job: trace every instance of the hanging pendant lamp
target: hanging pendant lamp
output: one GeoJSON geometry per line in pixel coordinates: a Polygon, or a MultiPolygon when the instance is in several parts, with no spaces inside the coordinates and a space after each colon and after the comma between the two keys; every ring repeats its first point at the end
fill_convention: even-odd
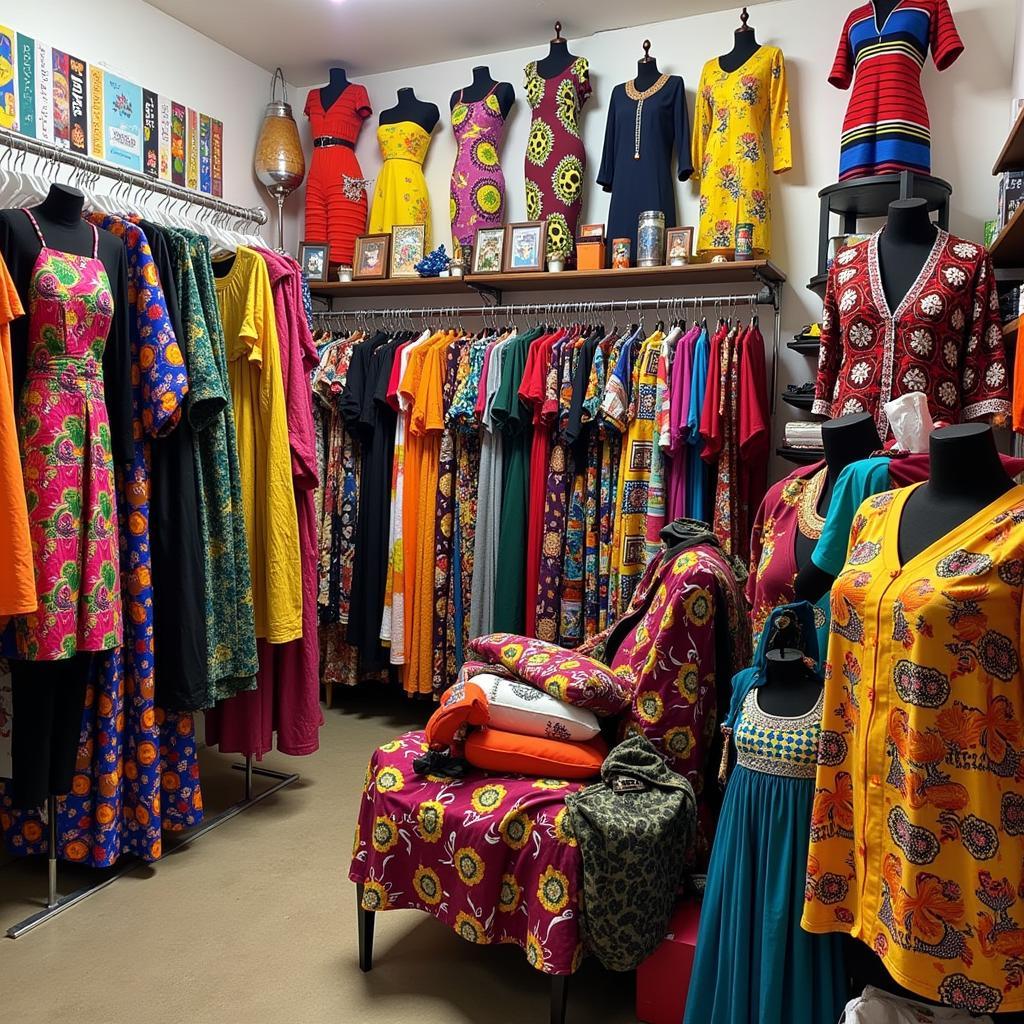
{"type": "Polygon", "coordinates": [[[258,136],[254,159],[254,171],[257,178],[277,201],[278,211],[278,249],[284,252],[283,217],[284,200],[305,180],[305,160],[297,126],[287,99],[287,88],[282,70],[279,66],[273,75],[270,101],[266,107],[264,119],[258,136]],[[279,77],[282,89],[282,99],[276,99],[276,88],[279,77]]]}

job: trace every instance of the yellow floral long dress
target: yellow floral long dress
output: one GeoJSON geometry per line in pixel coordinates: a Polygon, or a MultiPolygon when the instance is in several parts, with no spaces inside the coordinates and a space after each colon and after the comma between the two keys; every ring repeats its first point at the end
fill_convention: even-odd
{"type": "Polygon", "coordinates": [[[425,224],[426,228],[425,251],[429,251],[431,237],[429,196],[422,167],[432,136],[413,121],[402,121],[394,124],[379,126],[377,132],[378,143],[384,162],[376,181],[368,228],[369,233],[389,233],[395,225],[425,224]]]}
{"type": "Polygon", "coordinates": [[[789,107],[783,54],[777,47],[762,46],[741,67],[731,73],[723,70],[717,57],[704,65],[697,93],[693,145],[694,176],[700,180],[700,224],[696,251],[713,256],[716,250],[733,250],[736,224],[752,223],[754,256],[766,257],[771,251],[771,200],[768,173],[768,147],[772,154],[772,171],[779,173],[792,168],[789,107]]]}

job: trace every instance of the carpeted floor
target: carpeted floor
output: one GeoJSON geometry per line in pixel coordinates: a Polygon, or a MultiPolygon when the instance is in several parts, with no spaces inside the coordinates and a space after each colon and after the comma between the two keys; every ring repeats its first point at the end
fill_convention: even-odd
{"type": "MultiPolygon", "coordinates": [[[[354,889],[347,876],[357,802],[367,758],[375,746],[424,721],[429,707],[378,691],[336,692],[334,709],[326,711],[320,751],[310,758],[267,757],[266,766],[301,772],[302,779],[153,867],[140,866],[91,898],[16,941],[1,937],[10,925],[36,910],[47,885],[44,863],[0,862],[0,1002],[3,1020],[32,1024],[72,1019],[122,1024],[357,1024],[376,1022],[423,1024],[547,1024],[549,984],[514,947],[474,947],[428,916],[405,910],[377,915],[374,971],[364,975],[357,967],[354,889]]],[[[607,973],[589,959],[570,984],[568,1024],[622,1024],[633,1021],[633,976],[607,973]]],[[[205,750],[202,775],[206,808],[214,813],[239,799],[243,780],[227,758],[205,750]]],[[[62,867],[61,892],[75,888],[83,876],[62,867]]]]}

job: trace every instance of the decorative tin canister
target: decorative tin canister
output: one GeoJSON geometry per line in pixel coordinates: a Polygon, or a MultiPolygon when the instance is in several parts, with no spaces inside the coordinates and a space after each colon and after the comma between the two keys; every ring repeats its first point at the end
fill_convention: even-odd
{"type": "Polygon", "coordinates": [[[663,261],[665,229],[665,214],[660,211],[652,210],[641,213],[638,221],[637,246],[637,267],[652,267],[662,265],[663,261]]]}
{"type": "Polygon", "coordinates": [[[735,261],[751,260],[753,256],[753,239],[754,227],[753,223],[740,223],[736,225],[735,234],[735,261]]]}
{"type": "Polygon", "coordinates": [[[631,265],[631,239],[627,238],[615,238],[612,243],[612,265],[613,269],[628,269],[631,265]]]}

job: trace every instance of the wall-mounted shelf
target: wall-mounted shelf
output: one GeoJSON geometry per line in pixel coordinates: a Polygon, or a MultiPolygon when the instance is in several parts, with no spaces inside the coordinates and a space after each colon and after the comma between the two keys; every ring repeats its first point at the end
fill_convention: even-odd
{"type": "Polygon", "coordinates": [[[469,291],[465,279],[455,278],[389,278],[356,280],[351,282],[310,282],[311,295],[325,298],[409,295],[465,294],[469,291]]]}
{"type": "Polygon", "coordinates": [[[787,343],[787,347],[792,350],[807,355],[817,355],[820,350],[820,338],[797,338],[787,343]]]}
{"type": "Polygon", "coordinates": [[[819,298],[824,299],[825,292],[827,287],[828,273],[817,274],[811,278],[806,287],[819,296],[819,298]]]}
{"type": "Polygon", "coordinates": [[[1024,204],[1018,207],[992,244],[990,251],[994,267],[1004,271],[1021,268],[1020,278],[1024,278],[1024,204]]]}
{"type": "Polygon", "coordinates": [[[992,174],[996,175],[1006,172],[1024,169],[1024,108],[1022,108],[994,164],[992,174]]]}
{"type": "Polygon", "coordinates": [[[811,464],[820,461],[824,458],[824,453],[822,449],[810,448],[801,448],[783,445],[776,449],[776,455],[791,462],[802,465],[811,464]]]}
{"type": "Polygon", "coordinates": [[[780,396],[786,403],[795,408],[805,411],[811,411],[815,397],[813,393],[805,393],[799,394],[794,392],[784,391],[780,396]]]}
{"type": "Polygon", "coordinates": [[[1019,316],[1011,321],[1010,321],[1003,325],[1002,331],[1004,338],[1010,338],[1015,337],[1018,333],[1022,317],[1019,316]]]}

